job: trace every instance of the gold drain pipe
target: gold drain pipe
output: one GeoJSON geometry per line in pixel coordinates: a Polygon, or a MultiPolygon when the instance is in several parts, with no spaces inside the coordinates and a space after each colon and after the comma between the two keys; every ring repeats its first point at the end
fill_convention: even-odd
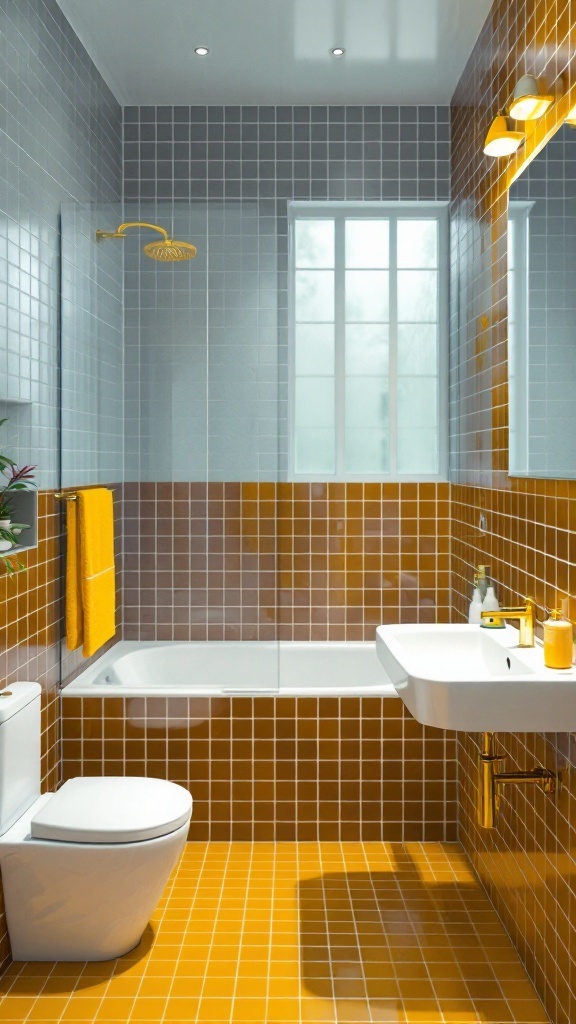
{"type": "Polygon", "coordinates": [[[553,794],[556,790],[557,773],[543,767],[536,767],[530,771],[510,772],[497,772],[498,763],[504,758],[495,753],[495,734],[491,732],[483,732],[479,757],[478,822],[481,828],[495,829],[500,806],[500,787],[511,783],[539,785],[545,793],[553,794]]]}

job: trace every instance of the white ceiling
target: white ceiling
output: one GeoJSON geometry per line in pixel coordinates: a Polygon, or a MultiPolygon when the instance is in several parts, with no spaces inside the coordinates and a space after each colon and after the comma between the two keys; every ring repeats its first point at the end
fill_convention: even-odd
{"type": "Polygon", "coordinates": [[[122,104],[389,104],[448,104],[491,5],[491,0],[58,0],[60,7],[122,104]],[[210,55],[201,59],[192,52],[197,45],[209,45],[210,55]],[[328,54],[333,46],[345,46],[346,56],[336,59],[328,54]]]}

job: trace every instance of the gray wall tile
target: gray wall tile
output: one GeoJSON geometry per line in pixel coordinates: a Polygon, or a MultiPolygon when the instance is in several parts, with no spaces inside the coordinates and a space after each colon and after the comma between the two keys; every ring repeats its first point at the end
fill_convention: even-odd
{"type": "MultiPolygon", "coordinates": [[[[121,199],[121,110],[54,0],[0,0],[0,231],[0,415],[10,417],[5,435],[13,445],[13,458],[38,464],[38,481],[43,488],[57,485],[58,455],[58,340],[60,213],[62,203],[112,202],[121,199]]],[[[73,391],[76,383],[69,378],[68,387],[73,391]]],[[[83,469],[80,455],[76,467],[83,469]]]]}
{"type": "Polygon", "coordinates": [[[447,200],[449,196],[449,111],[447,107],[409,107],[253,106],[249,107],[130,107],[124,113],[124,197],[131,216],[169,226],[174,216],[175,234],[198,245],[198,258],[176,270],[143,261],[138,241],[126,244],[126,383],[127,479],[143,481],[277,479],[287,462],[287,201],[292,200],[447,200]]]}

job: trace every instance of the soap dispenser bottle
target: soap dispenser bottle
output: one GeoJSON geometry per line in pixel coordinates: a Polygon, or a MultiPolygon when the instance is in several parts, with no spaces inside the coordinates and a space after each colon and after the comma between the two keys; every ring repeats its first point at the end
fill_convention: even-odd
{"type": "Polygon", "coordinates": [[[573,655],[573,627],[571,622],[563,618],[561,610],[555,609],[549,612],[549,617],[544,623],[543,630],[544,652],[544,662],[547,667],[555,669],[567,669],[572,667],[573,655]]]}
{"type": "Polygon", "coordinates": [[[474,575],[474,586],[479,589],[481,603],[486,598],[488,585],[487,570],[487,565],[478,565],[477,569],[474,575]]]}
{"type": "Polygon", "coordinates": [[[472,599],[469,606],[468,620],[469,624],[481,624],[481,613],[483,609],[482,598],[481,592],[479,587],[475,585],[472,599]]]}
{"type": "Polygon", "coordinates": [[[488,584],[486,594],[482,603],[482,607],[483,611],[497,611],[500,607],[493,583],[488,584]]]}

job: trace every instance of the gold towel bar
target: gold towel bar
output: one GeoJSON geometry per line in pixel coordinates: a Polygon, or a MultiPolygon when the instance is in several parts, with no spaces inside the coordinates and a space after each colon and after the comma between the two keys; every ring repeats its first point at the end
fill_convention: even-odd
{"type": "MultiPolygon", "coordinates": [[[[56,500],[77,500],[78,495],[73,492],[55,492],[54,496],[56,500]]],[[[114,492],[115,488],[106,488],[114,492]]]]}

